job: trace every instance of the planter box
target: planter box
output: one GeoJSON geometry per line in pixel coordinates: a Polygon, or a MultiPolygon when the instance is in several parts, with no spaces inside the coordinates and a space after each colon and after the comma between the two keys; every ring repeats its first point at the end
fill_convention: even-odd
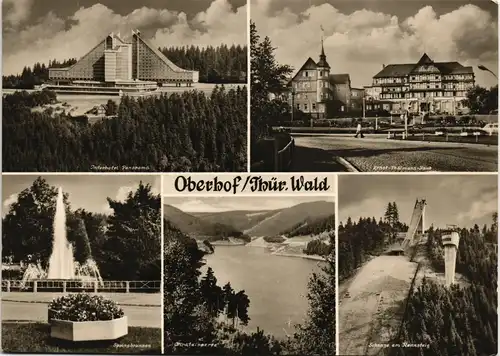
{"type": "Polygon", "coordinates": [[[59,339],[73,341],[86,341],[109,340],[115,340],[128,334],[128,325],[127,316],[117,319],[105,321],[91,321],[77,322],[54,319],[50,319],[51,312],[49,310],[49,322],[51,326],[51,331],[50,336],[59,339]]]}

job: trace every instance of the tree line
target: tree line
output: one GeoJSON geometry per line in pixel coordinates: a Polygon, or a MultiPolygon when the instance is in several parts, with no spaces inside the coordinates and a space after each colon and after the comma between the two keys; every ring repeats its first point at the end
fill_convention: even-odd
{"type": "Polygon", "coordinates": [[[141,167],[141,171],[203,172],[216,171],[246,171],[247,151],[247,101],[246,86],[228,90],[221,86],[214,89],[211,96],[197,90],[167,95],[134,98],[127,96],[122,97],[115,116],[92,124],[68,114],[32,111],[33,97],[41,94],[17,93],[3,97],[3,171],[84,171],[97,170],[101,167],[111,167],[116,171],[125,171],[141,167]]]}
{"type": "Polygon", "coordinates": [[[396,202],[389,202],[384,215],[384,219],[380,218],[378,222],[375,217],[369,218],[360,217],[355,224],[349,216],[345,224],[340,223],[338,233],[339,233],[338,244],[339,245],[338,260],[339,281],[342,281],[352,275],[356,269],[362,265],[371,255],[378,255],[385,251],[386,247],[393,242],[398,232],[407,232],[408,226],[400,221],[398,208],[396,202]]]}
{"type": "Polygon", "coordinates": [[[309,292],[307,297],[310,304],[310,308],[303,324],[298,326],[294,335],[287,340],[279,340],[259,329],[250,333],[239,330],[234,323],[244,325],[249,321],[248,310],[251,306],[251,301],[243,291],[235,292],[229,283],[222,287],[218,286],[213,270],[209,267],[203,278],[201,270],[204,264],[203,257],[204,253],[198,249],[196,240],[184,234],[169,221],[164,220],[164,255],[164,284],[165,352],[173,354],[250,355],[331,355],[335,353],[335,338],[336,332],[335,315],[335,249],[328,257],[326,265],[320,273],[314,273],[309,282],[309,292]],[[216,346],[208,348],[195,345],[213,344],[216,346]]]}
{"type": "Polygon", "coordinates": [[[297,224],[291,228],[284,231],[280,234],[288,236],[289,237],[311,235],[317,235],[323,232],[327,231],[331,231],[335,230],[335,215],[333,214],[325,218],[318,219],[314,219],[310,218],[297,224]]]}
{"type": "MultiPolygon", "coordinates": [[[[141,182],[135,191],[131,191],[123,202],[107,198],[108,205],[113,212],[109,215],[91,212],[81,208],[74,210],[69,203],[69,195],[64,192],[64,201],[67,217],[67,237],[73,248],[75,260],[82,264],[92,258],[97,264],[102,277],[109,280],[159,280],[161,275],[160,234],[160,196],[152,194],[150,185],[146,185],[141,182]]],[[[15,202],[11,205],[2,221],[2,254],[4,261],[9,260],[15,262],[38,263],[46,269],[52,252],[53,236],[53,222],[56,208],[57,188],[49,185],[45,179],[38,177],[31,186],[20,192],[15,202]]]]}
{"type": "Polygon", "coordinates": [[[33,89],[37,85],[41,85],[49,80],[49,68],[59,68],[73,66],[77,61],[74,57],[60,62],[56,60],[49,61],[48,65],[38,62],[34,64],[32,69],[30,66],[25,66],[20,74],[15,75],[3,76],[2,87],[6,89],[33,89]]]}
{"type": "Polygon", "coordinates": [[[224,44],[216,47],[210,46],[201,48],[197,46],[167,47],[159,48],[160,51],[176,65],[184,69],[199,71],[199,81],[203,83],[247,83],[247,46],[234,45],[230,46],[224,44]]]}
{"type": "Polygon", "coordinates": [[[466,99],[463,100],[464,104],[469,108],[471,114],[491,114],[493,110],[498,110],[498,84],[489,89],[479,86],[475,86],[467,91],[466,95],[466,99]]]}

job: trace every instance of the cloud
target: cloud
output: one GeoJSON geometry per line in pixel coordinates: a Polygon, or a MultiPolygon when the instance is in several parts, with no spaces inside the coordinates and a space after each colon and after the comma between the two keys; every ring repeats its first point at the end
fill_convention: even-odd
{"type": "Polygon", "coordinates": [[[3,18],[4,26],[14,28],[18,26],[30,17],[33,0],[3,0],[3,18]]]}
{"type": "MultiPolygon", "coordinates": [[[[134,185],[120,186],[117,191],[116,195],[112,199],[117,201],[124,202],[127,198],[130,192],[134,193],[137,190],[139,183],[134,185]]],[[[160,186],[161,188],[160,182],[161,178],[155,178],[154,184],[151,184],[151,190],[152,194],[156,195],[160,195],[160,186]]],[[[114,210],[110,208],[109,204],[106,200],[102,207],[102,212],[106,214],[113,214],[114,210]]]]}
{"type": "MultiPolygon", "coordinates": [[[[409,18],[400,18],[389,14],[363,9],[347,14],[341,12],[330,4],[314,5],[300,12],[292,10],[293,6],[283,6],[277,11],[274,0],[254,0],[260,6],[252,6],[251,15],[261,36],[269,36],[276,51],[278,61],[292,65],[297,70],[309,56],[317,60],[320,52],[320,23],[325,31],[324,45],[327,58],[332,68],[332,73],[350,73],[353,86],[370,85],[375,74],[381,70],[383,64],[398,63],[415,63],[425,51],[435,61],[458,61],[464,65],[476,66],[480,64],[496,69],[498,65],[498,22],[487,12],[474,5],[464,5],[439,17],[431,6],[425,6],[409,18]]],[[[497,82],[490,74],[476,71],[478,82],[483,85],[493,85],[497,82]]]]}
{"type": "Polygon", "coordinates": [[[18,195],[19,194],[16,193],[12,194],[4,200],[2,205],[3,209],[3,215],[7,214],[10,208],[10,206],[16,202],[17,202],[18,196],[18,195]]]}
{"type": "MultiPolygon", "coordinates": [[[[189,21],[185,13],[163,9],[157,9],[142,7],[124,15],[118,14],[102,4],[96,4],[90,7],[81,7],[71,16],[67,18],[61,18],[50,12],[32,25],[16,31],[7,29],[4,31],[3,68],[5,74],[13,74],[20,73],[24,66],[32,66],[35,61],[46,63],[52,59],[64,60],[70,58],[79,58],[100,42],[109,32],[120,32],[123,38],[129,36],[132,29],[139,28],[144,36],[150,38],[155,46],[174,46],[197,45],[204,46],[225,44],[229,45],[236,44],[245,45],[247,41],[247,23],[246,6],[241,6],[234,11],[227,0],[213,0],[205,11],[198,13],[189,21]]],[[[17,4],[18,0],[10,0],[17,4]]]]}

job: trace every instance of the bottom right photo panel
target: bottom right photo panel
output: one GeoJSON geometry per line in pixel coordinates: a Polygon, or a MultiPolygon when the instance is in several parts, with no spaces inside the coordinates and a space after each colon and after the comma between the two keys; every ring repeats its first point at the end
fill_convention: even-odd
{"type": "Polygon", "coordinates": [[[390,174],[386,175],[339,175],[338,180],[338,213],[339,217],[338,240],[338,355],[438,355],[442,356],[467,355],[496,355],[498,348],[497,284],[497,263],[498,259],[497,222],[498,194],[496,175],[427,175],[390,174]]]}

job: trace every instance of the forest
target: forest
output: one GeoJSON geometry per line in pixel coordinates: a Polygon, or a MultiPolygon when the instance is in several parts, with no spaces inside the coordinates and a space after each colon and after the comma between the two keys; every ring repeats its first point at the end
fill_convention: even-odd
{"type": "Polygon", "coordinates": [[[339,283],[352,275],[354,271],[364,263],[369,255],[378,255],[382,253],[389,244],[393,243],[395,237],[398,232],[407,232],[408,226],[399,220],[399,212],[396,202],[390,202],[387,206],[383,220],[381,217],[377,223],[375,217],[369,218],[365,218],[361,217],[358,222],[353,223],[349,216],[345,224],[340,223],[338,232],[339,236],[338,241],[338,265],[339,283]]]}
{"type": "MultiPolygon", "coordinates": [[[[465,355],[494,355],[498,349],[498,331],[497,260],[498,256],[497,241],[492,242],[492,236],[497,236],[497,212],[493,216],[493,225],[480,228],[476,225],[470,229],[459,229],[460,240],[456,265],[456,273],[463,275],[468,282],[455,284],[450,289],[427,278],[413,293],[408,302],[408,312],[403,323],[398,342],[422,343],[430,346],[421,351],[413,349],[394,349],[391,355],[435,355],[442,356],[465,355]]],[[[426,245],[427,255],[436,271],[444,273],[443,248],[441,242],[442,230],[430,228],[426,245]]]]}
{"type": "Polygon", "coordinates": [[[215,47],[210,46],[201,48],[197,46],[181,47],[169,47],[159,48],[160,51],[176,65],[184,69],[199,71],[199,81],[203,83],[214,83],[218,84],[227,83],[247,83],[247,46],[233,45],[229,47],[226,44],[215,47]]]}
{"type": "Polygon", "coordinates": [[[249,320],[248,311],[252,306],[251,301],[244,291],[234,291],[229,282],[224,286],[219,286],[211,268],[202,276],[201,269],[204,265],[203,252],[198,249],[196,241],[183,233],[166,219],[164,225],[164,313],[165,353],[180,355],[206,354],[215,355],[308,355],[329,356],[335,354],[336,317],[335,278],[335,250],[331,251],[326,265],[321,272],[312,274],[308,290],[309,310],[303,324],[297,325],[295,334],[287,340],[279,340],[259,329],[249,333],[237,329],[237,324],[244,325],[249,320]],[[215,346],[207,348],[195,345],[210,344],[215,346]]]}
{"type": "Polygon", "coordinates": [[[316,235],[326,231],[335,231],[335,215],[333,214],[325,218],[319,219],[308,219],[305,221],[301,222],[289,229],[280,233],[283,235],[285,235],[290,238],[295,236],[316,235]]]}
{"type": "Polygon", "coordinates": [[[73,117],[69,114],[55,113],[49,108],[42,112],[32,111],[33,107],[44,103],[37,102],[34,98],[41,95],[53,103],[53,94],[17,92],[3,97],[3,171],[11,172],[36,171],[68,172],[113,170],[118,171],[155,171],[172,172],[247,171],[247,100],[246,87],[227,90],[222,86],[214,89],[210,96],[198,91],[191,91],[151,97],[134,98],[123,96],[117,110],[117,115],[91,124],[80,117],[73,117]]]}
{"type": "MultiPolygon", "coordinates": [[[[110,198],[105,199],[114,213],[107,215],[72,207],[70,203],[71,198],[65,192],[64,199],[67,216],[67,239],[73,246],[75,260],[83,264],[91,257],[97,264],[104,280],[161,280],[160,207],[160,196],[151,193],[151,186],[141,182],[134,191],[130,191],[125,201],[117,201],[110,198]]],[[[57,194],[57,188],[49,185],[45,179],[38,177],[31,186],[20,192],[16,200],[9,208],[2,221],[2,261],[33,263],[39,262],[46,269],[52,251],[53,223],[57,194]]]]}

